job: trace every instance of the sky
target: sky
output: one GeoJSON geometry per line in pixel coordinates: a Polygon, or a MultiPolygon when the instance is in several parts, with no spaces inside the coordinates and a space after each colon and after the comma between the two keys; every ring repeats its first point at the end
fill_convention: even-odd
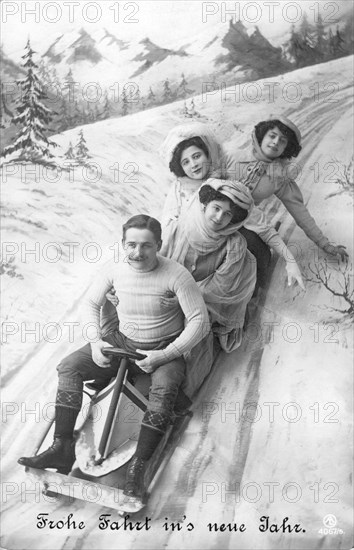
{"type": "MultiPolygon", "coordinates": [[[[234,2],[189,0],[189,1],[150,0],[124,1],[105,0],[97,2],[76,0],[64,1],[25,1],[3,0],[0,5],[1,11],[1,19],[2,41],[5,52],[15,59],[21,55],[28,36],[30,36],[32,47],[39,49],[40,53],[60,34],[83,27],[89,32],[104,27],[119,38],[129,40],[148,37],[159,45],[165,47],[173,47],[192,40],[195,35],[209,28],[211,33],[219,24],[232,18],[236,21],[240,17],[247,27],[257,25],[267,38],[271,38],[276,45],[282,35],[289,30],[292,22],[296,23],[306,11],[312,23],[316,19],[320,2],[315,2],[300,0],[296,2],[260,2],[244,1],[234,2]]],[[[334,22],[339,15],[350,8],[351,2],[338,1],[334,2],[322,2],[322,13],[328,22],[334,22]]]]}

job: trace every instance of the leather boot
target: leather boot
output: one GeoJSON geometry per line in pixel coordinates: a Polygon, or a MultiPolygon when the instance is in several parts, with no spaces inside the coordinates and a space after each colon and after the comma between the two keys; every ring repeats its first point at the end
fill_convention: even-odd
{"type": "Polygon", "coordinates": [[[18,463],[25,466],[41,469],[50,468],[55,468],[59,473],[68,474],[71,470],[75,460],[74,440],[71,438],[55,437],[52,445],[45,451],[33,457],[21,457],[18,459],[18,463]]]}
{"type": "Polygon", "coordinates": [[[127,496],[137,498],[143,500],[144,495],[145,491],[144,480],[146,461],[139,457],[134,456],[131,461],[128,467],[126,475],[126,481],[124,490],[123,494],[127,496]]]}

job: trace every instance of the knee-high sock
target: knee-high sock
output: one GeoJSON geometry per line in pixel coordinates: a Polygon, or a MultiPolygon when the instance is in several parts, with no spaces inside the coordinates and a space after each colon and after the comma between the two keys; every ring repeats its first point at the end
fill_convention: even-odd
{"type": "Polygon", "coordinates": [[[164,413],[146,410],[144,415],[138,441],[138,443],[135,455],[144,460],[149,460],[157,447],[165,432],[170,420],[169,416],[164,413]]]}
{"type": "Polygon", "coordinates": [[[61,437],[72,438],[76,420],[81,408],[82,402],[83,384],[80,378],[66,378],[60,377],[59,382],[56,399],[55,412],[55,437],[61,437]]]}

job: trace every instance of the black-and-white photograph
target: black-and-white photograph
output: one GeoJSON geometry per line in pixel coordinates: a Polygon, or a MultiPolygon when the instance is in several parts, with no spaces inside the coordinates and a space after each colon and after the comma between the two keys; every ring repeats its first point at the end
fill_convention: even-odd
{"type": "Polygon", "coordinates": [[[354,196],[353,115],[353,4],[344,0],[250,1],[153,0],[1,1],[1,288],[2,429],[1,448],[1,550],[124,550],[131,549],[326,550],[353,549],[352,427],[353,423],[353,200],[354,196]]]}

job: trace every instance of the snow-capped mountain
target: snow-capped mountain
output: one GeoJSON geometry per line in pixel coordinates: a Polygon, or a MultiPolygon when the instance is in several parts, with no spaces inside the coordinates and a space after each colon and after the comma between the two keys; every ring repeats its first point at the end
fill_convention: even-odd
{"type": "Polygon", "coordinates": [[[0,50],[0,71],[2,83],[5,84],[13,81],[24,76],[25,71],[19,64],[14,61],[4,52],[2,48],[0,50]]]}
{"type": "Polygon", "coordinates": [[[46,50],[41,52],[43,59],[56,69],[63,78],[70,68],[75,80],[79,82],[98,82],[106,86],[116,83],[124,84],[133,81],[147,90],[151,86],[162,82],[167,78],[172,82],[180,82],[182,72],[187,81],[195,84],[197,73],[199,82],[212,75],[233,75],[237,69],[239,81],[247,77],[251,69],[253,78],[275,75],[282,68],[281,49],[274,47],[255,26],[247,30],[241,21],[235,24],[231,22],[217,24],[212,34],[210,27],[192,39],[190,43],[177,45],[173,48],[162,47],[147,37],[141,40],[124,41],[104,29],[99,29],[89,33],[84,29],[57,36],[46,50]]]}

